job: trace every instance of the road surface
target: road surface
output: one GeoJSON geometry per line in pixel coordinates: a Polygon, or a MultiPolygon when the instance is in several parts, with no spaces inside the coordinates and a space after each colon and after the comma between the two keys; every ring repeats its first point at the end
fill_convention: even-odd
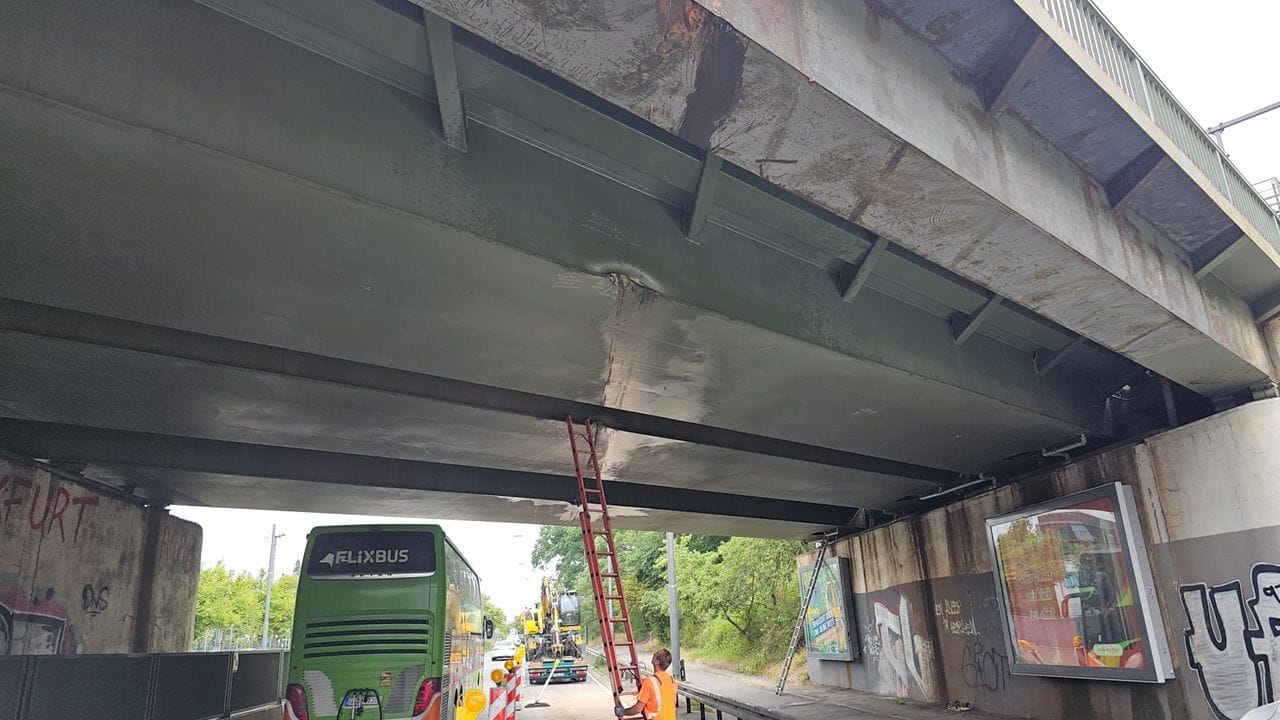
{"type": "Polygon", "coordinates": [[[522,693],[525,705],[518,715],[519,720],[614,720],[610,693],[594,680],[603,680],[593,669],[590,674],[593,679],[580,683],[559,683],[548,686],[540,701],[550,707],[529,707],[542,691],[541,687],[529,686],[522,693]]]}

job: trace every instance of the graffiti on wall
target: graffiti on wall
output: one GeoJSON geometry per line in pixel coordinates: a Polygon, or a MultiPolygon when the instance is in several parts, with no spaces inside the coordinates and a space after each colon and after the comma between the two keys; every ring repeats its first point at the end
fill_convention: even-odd
{"type": "Polygon", "coordinates": [[[6,524],[12,523],[25,524],[31,531],[58,538],[64,543],[78,541],[87,510],[98,505],[99,497],[87,494],[73,494],[63,487],[52,489],[21,475],[5,474],[0,476],[0,520],[6,524]]]}
{"type": "Polygon", "coordinates": [[[197,536],[183,527],[175,524],[165,524],[161,529],[159,545],[159,550],[162,561],[170,564],[182,571],[196,573],[199,569],[199,556],[197,550],[197,536]]]}
{"type": "Polygon", "coordinates": [[[48,588],[41,592],[29,593],[20,587],[15,576],[0,573],[0,655],[37,655],[76,654],[78,649],[74,631],[65,605],[57,599],[53,588],[48,588]]]}
{"type": "Polygon", "coordinates": [[[85,584],[82,590],[82,609],[90,616],[95,616],[104,611],[109,607],[109,603],[110,587],[105,585],[100,586],[96,590],[94,584],[85,584]]]}
{"type": "Polygon", "coordinates": [[[872,621],[867,628],[867,635],[864,639],[864,651],[875,667],[875,692],[909,698],[913,690],[925,700],[932,701],[937,697],[935,679],[933,642],[912,631],[912,604],[906,596],[900,594],[895,609],[878,600],[873,603],[872,621]]]}
{"type": "Polygon", "coordinates": [[[1195,670],[1205,698],[1216,717],[1222,720],[1237,720],[1251,709],[1280,699],[1280,565],[1260,563],[1252,568],[1252,598],[1246,602],[1241,582],[1237,580],[1220,585],[1207,586],[1203,583],[1183,585],[1179,590],[1189,626],[1184,632],[1189,666],[1195,670]]]}
{"type": "Polygon", "coordinates": [[[986,644],[979,640],[975,640],[965,645],[962,655],[961,673],[966,685],[975,689],[982,689],[993,692],[1003,691],[1006,687],[1007,679],[1010,674],[1008,655],[1000,647],[986,644]]]}
{"type": "Polygon", "coordinates": [[[943,599],[943,601],[935,604],[935,614],[944,632],[955,635],[975,636],[979,635],[973,615],[965,613],[962,604],[958,601],[950,599],[943,599]]]}

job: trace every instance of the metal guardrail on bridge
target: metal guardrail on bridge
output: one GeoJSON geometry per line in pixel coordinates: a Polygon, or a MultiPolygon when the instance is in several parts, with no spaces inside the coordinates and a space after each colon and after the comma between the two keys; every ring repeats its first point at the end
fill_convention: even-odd
{"type": "Polygon", "coordinates": [[[1276,215],[1280,215],[1280,178],[1273,177],[1253,184],[1253,187],[1259,194],[1276,215]]]}
{"type": "Polygon", "coordinates": [[[253,720],[279,717],[279,701],[288,653],[278,651],[66,656],[22,656],[0,657],[0,720],[127,718],[131,720],[211,720],[222,718],[253,720]]]}
{"type": "MultiPolygon", "coordinates": [[[[748,703],[732,699],[697,687],[682,680],[677,687],[677,705],[681,704],[682,697],[685,714],[691,714],[696,710],[699,714],[699,720],[707,720],[708,711],[714,713],[715,720],[724,720],[725,716],[743,720],[793,720],[788,716],[780,715],[774,711],[748,703]]],[[[585,648],[586,652],[592,656],[601,657],[603,653],[592,648],[585,648]]],[[[646,663],[640,661],[641,672],[647,675],[646,663]]]]}
{"type": "Polygon", "coordinates": [[[1275,247],[1280,248],[1280,219],[1264,199],[1185,108],[1173,95],[1091,0],[1035,0],[1076,42],[1119,87],[1168,137],[1182,152],[1268,240],[1275,247]]]}
{"type": "Polygon", "coordinates": [[[682,682],[677,692],[684,698],[685,713],[690,715],[696,708],[700,715],[699,720],[707,720],[707,710],[713,711],[717,720],[722,720],[725,715],[742,720],[793,720],[788,716],[781,715],[772,710],[722,696],[698,688],[682,682]],[[694,703],[698,704],[695,709],[694,703]]]}

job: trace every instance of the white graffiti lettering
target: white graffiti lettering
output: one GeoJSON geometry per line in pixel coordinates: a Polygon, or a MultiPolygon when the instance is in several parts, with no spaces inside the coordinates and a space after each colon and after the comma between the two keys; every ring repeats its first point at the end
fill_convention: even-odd
{"type": "Polygon", "coordinates": [[[1207,702],[1218,720],[1237,720],[1252,709],[1280,699],[1280,565],[1258,563],[1252,570],[1253,598],[1248,601],[1248,614],[1240,580],[1210,587],[1202,583],[1185,585],[1180,588],[1182,602],[1189,626],[1184,633],[1189,666],[1196,671],[1207,702]]]}
{"type": "Polygon", "coordinates": [[[963,613],[963,605],[957,600],[945,599],[939,603],[935,603],[935,615],[941,618],[940,622],[944,632],[955,635],[976,636],[980,634],[976,627],[976,623],[972,616],[967,619],[960,617],[963,613]]]}
{"type": "Polygon", "coordinates": [[[899,596],[897,614],[882,602],[875,602],[873,607],[878,653],[877,693],[910,697],[913,685],[925,700],[932,701],[936,698],[933,643],[917,634],[912,634],[911,619],[912,604],[905,596],[899,596]]]}

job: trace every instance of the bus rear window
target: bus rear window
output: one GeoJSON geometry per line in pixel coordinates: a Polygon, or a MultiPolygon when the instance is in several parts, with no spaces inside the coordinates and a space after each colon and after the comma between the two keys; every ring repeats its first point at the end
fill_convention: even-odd
{"type": "Polygon", "coordinates": [[[333,578],[408,576],[430,575],[436,568],[434,536],[430,532],[408,531],[386,531],[382,532],[354,532],[319,534],[314,537],[307,569],[308,576],[314,578],[333,578]]]}

